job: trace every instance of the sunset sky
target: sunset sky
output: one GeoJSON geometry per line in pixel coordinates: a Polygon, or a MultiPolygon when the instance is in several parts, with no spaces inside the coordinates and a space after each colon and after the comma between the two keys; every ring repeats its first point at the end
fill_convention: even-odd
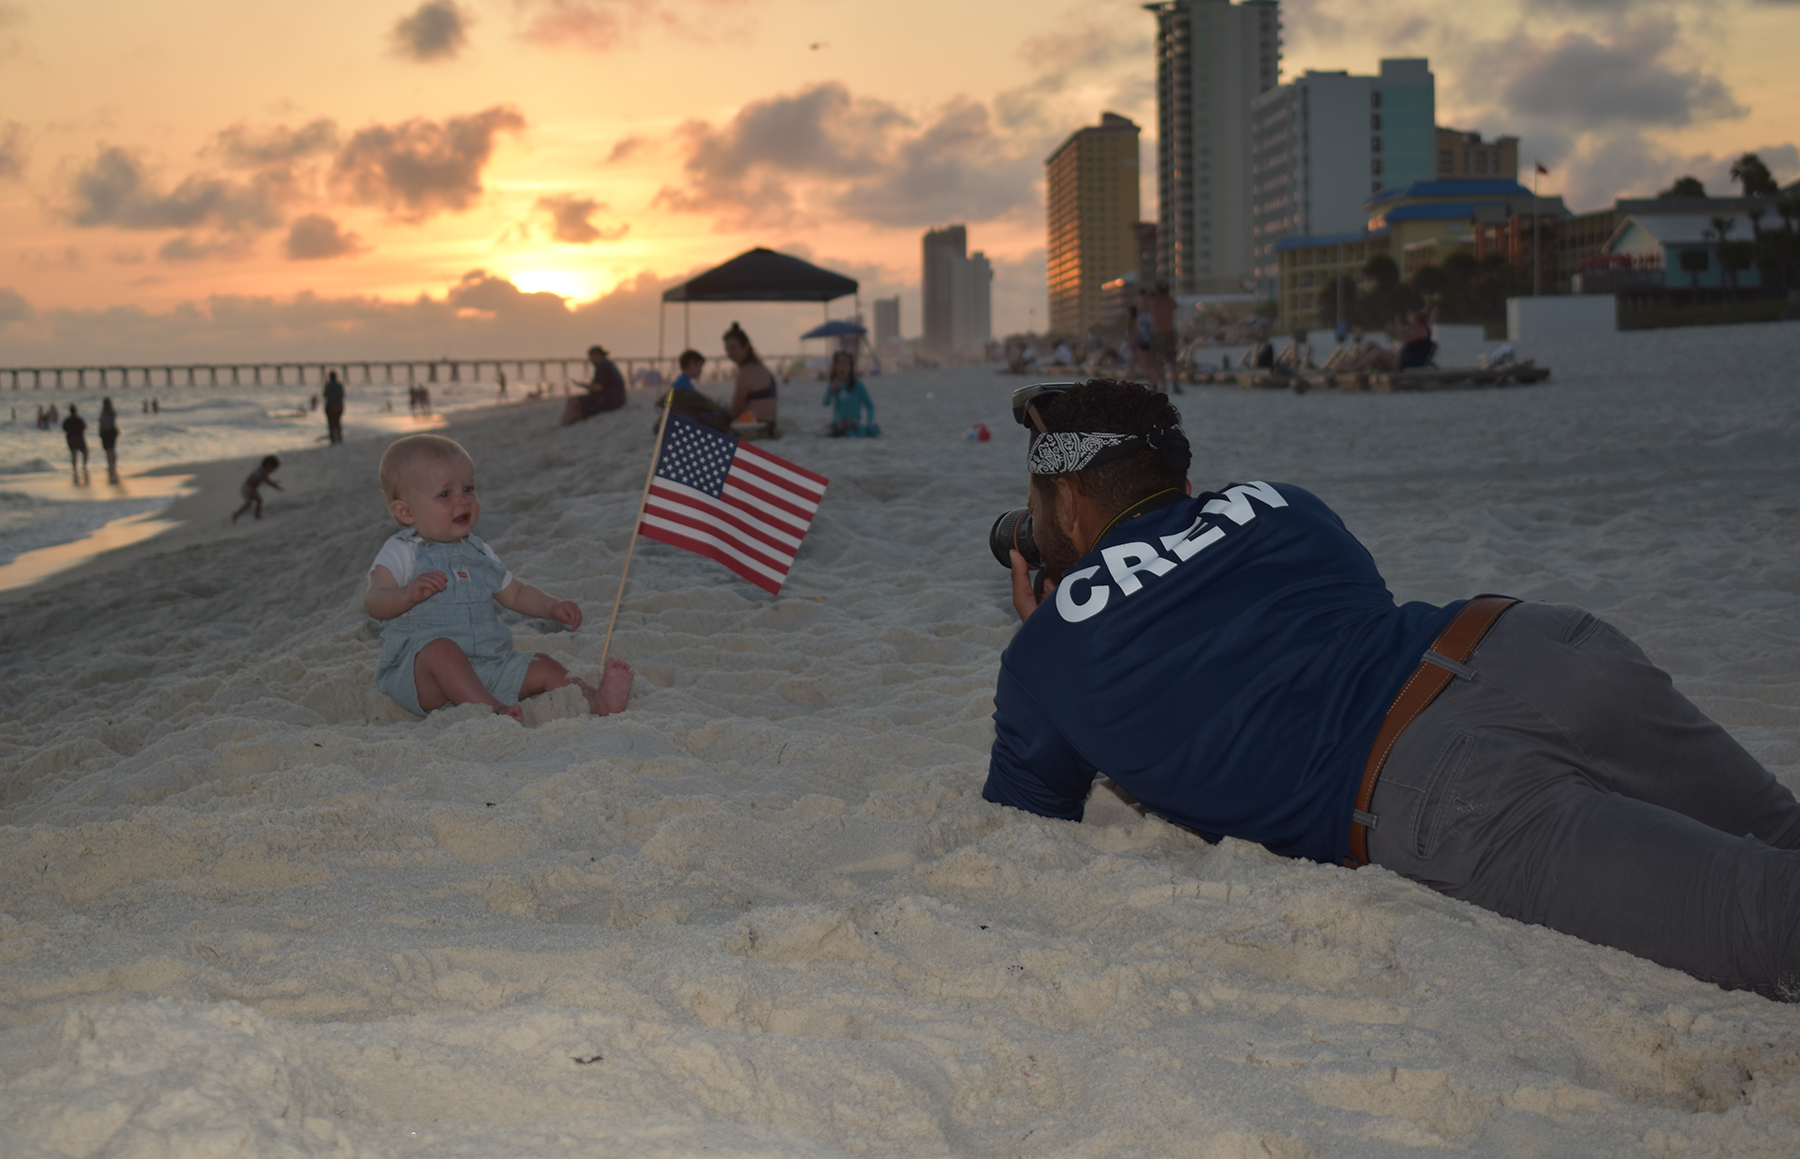
{"type": "MultiPolygon", "coordinates": [[[[1043,159],[1070,132],[1114,110],[1144,126],[1145,216],[1155,216],[1153,18],[1135,2],[1029,3],[1018,0],[692,0],[678,4],[633,0],[322,0],[300,7],[215,0],[0,0],[0,364],[554,353],[600,340],[621,354],[655,352],[658,296],[664,287],[755,244],[794,252],[862,279],[864,300],[901,293],[905,332],[918,333],[919,234],[929,226],[961,221],[994,263],[996,332],[1045,322],[1043,159]]],[[[1283,4],[1285,80],[1308,68],[1373,72],[1382,56],[1429,56],[1438,81],[1439,124],[1522,137],[1521,167],[1538,158],[1553,172],[1543,187],[1584,211],[1621,194],[1649,194],[1690,171],[1721,193],[1729,158],[1756,149],[1784,183],[1800,174],[1800,2],[1608,0],[1291,0],[1283,4]]],[[[697,343],[740,316],[766,349],[789,350],[819,310],[709,306],[694,311],[697,343]]]]}

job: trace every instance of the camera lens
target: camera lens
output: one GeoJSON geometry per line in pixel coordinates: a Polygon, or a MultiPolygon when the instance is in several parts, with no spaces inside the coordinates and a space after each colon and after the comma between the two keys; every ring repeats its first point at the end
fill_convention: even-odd
{"type": "Polygon", "coordinates": [[[1000,565],[1011,568],[1010,551],[1018,550],[1028,566],[1035,569],[1043,566],[1033,535],[1033,520],[1028,508],[1017,508],[1002,513],[992,527],[989,537],[990,549],[1000,565]]]}

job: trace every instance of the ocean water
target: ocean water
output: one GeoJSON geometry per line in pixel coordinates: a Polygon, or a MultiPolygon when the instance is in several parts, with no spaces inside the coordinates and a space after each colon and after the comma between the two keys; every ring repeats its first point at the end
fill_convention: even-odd
{"type": "MultiPolygon", "coordinates": [[[[190,476],[146,473],[171,466],[294,451],[326,442],[324,412],[308,405],[318,386],[134,387],[115,391],[29,389],[0,391],[0,590],[22,586],[107,548],[121,546],[164,529],[156,514],[186,491],[190,476]],[[39,407],[55,403],[61,416],[72,401],[88,424],[89,474],[81,483],[73,480],[61,425],[42,431],[34,424],[39,407]],[[119,484],[109,484],[97,430],[101,399],[111,396],[119,415],[119,484]],[[142,405],[155,398],[158,413],[146,413],[142,405]]],[[[492,383],[433,384],[431,415],[410,414],[405,384],[352,385],[348,388],[344,426],[347,439],[389,438],[442,424],[447,414],[500,402],[492,383]]],[[[537,388],[514,383],[508,402],[523,401],[537,388]]]]}

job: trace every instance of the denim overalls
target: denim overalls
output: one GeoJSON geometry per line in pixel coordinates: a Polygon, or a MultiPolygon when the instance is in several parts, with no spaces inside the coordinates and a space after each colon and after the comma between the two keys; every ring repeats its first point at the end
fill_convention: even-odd
{"type": "Polygon", "coordinates": [[[414,664],[419,650],[437,639],[449,638],[461,647],[486,689],[504,704],[516,704],[526,672],[536,653],[513,651],[511,630],[499,624],[493,598],[502,588],[507,571],[486,553],[477,537],[446,543],[425,540],[412,532],[418,550],[412,575],[395,579],[405,584],[431,571],[444,573],[449,586],[384,624],[383,646],[376,677],[377,687],[414,714],[425,715],[418,701],[414,664]]]}

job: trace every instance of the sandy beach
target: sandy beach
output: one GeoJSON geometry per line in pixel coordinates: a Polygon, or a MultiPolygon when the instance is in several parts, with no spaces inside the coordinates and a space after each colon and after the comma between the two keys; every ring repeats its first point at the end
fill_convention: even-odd
{"type": "MultiPolygon", "coordinates": [[[[1800,1011],[1446,899],[1385,871],[1289,862],[1232,839],[1213,847],[1097,788],[1084,824],[1051,821],[982,803],[996,669],[1017,620],[984,536],[999,511],[1024,502],[1023,438],[1005,408],[1016,379],[973,368],[870,378],[883,437],[829,441],[814,382],[784,386],[782,455],[832,481],[782,596],[773,599],[708,560],[640,541],[612,653],[638,669],[629,712],[595,720],[554,694],[519,725],[468,706],[414,721],[373,688],[379,634],[360,606],[364,572],[392,525],[374,481],[378,440],[288,453],[263,521],[227,526],[241,463],[212,464],[167,515],[182,526],[0,601],[0,1156],[1130,1156],[1645,1155],[1791,1156],[1800,1150],[1800,1011]]],[[[1771,324],[1573,338],[1524,351],[1554,369],[1543,386],[1419,395],[1306,394],[1195,387],[1181,397],[1198,489],[1260,478],[1317,492],[1370,548],[1399,600],[1447,601],[1485,591],[1584,605],[1622,628],[1792,789],[1800,786],[1800,324],[1771,324]]],[[[481,534],[520,577],[582,604],[588,623],[573,635],[503,612],[518,644],[594,669],[650,452],[650,400],[634,390],[628,410],[560,430],[557,399],[452,418],[484,491],[481,534]]]]}

